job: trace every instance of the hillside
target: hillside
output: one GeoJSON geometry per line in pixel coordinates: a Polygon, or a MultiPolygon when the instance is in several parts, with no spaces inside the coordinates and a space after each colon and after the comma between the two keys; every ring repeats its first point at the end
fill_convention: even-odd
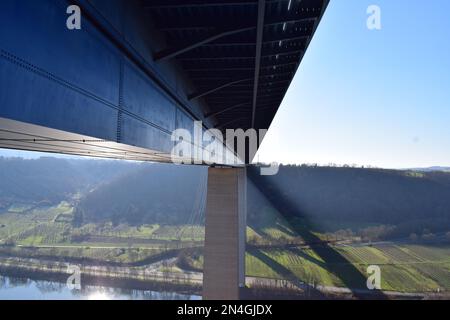
{"type": "MultiPolygon", "coordinates": [[[[295,232],[299,227],[323,233],[349,229],[355,232],[383,225],[383,238],[396,238],[407,237],[411,234],[438,233],[450,231],[450,173],[437,171],[425,172],[339,167],[282,166],[276,176],[260,176],[258,168],[249,168],[248,219],[250,227],[256,231],[281,225],[295,232]]],[[[206,168],[198,166],[179,166],[160,164],[91,160],[73,160],[49,158],[30,160],[0,158],[0,211],[13,205],[30,204],[57,204],[78,194],[75,211],[76,223],[102,222],[127,223],[131,225],[150,224],[203,224],[206,193],[206,168]]]]}
{"type": "MultiPolygon", "coordinates": [[[[442,172],[422,172],[353,168],[291,166],[282,166],[278,175],[272,176],[260,176],[257,168],[249,168],[248,222],[255,230],[276,225],[282,221],[297,221],[304,227],[321,232],[333,232],[340,229],[350,229],[354,231],[380,225],[391,226],[388,237],[408,237],[411,233],[446,232],[450,230],[450,173],[442,172]]],[[[201,167],[185,167],[161,165],[150,165],[140,169],[101,186],[82,199],[79,206],[86,221],[98,221],[103,219],[127,222],[132,224],[151,223],[183,224],[192,221],[202,224],[206,183],[206,169],[201,167]]],[[[290,227],[295,229],[295,222],[290,227]]]]}
{"type": "Polygon", "coordinates": [[[202,167],[188,166],[180,166],[161,164],[142,164],[139,169],[105,183],[87,194],[81,199],[76,212],[77,218],[85,222],[111,221],[117,224],[123,222],[134,225],[158,223],[175,225],[180,224],[203,224],[206,184],[206,169],[202,167]]]}
{"type": "MultiPolygon", "coordinates": [[[[282,290],[280,279],[304,284],[325,291],[366,287],[366,266],[376,264],[383,268],[382,289],[404,292],[449,292],[449,204],[450,174],[441,172],[398,171],[375,169],[295,166],[281,166],[278,176],[260,177],[258,168],[249,168],[246,268],[247,276],[265,280],[261,285],[282,290]]],[[[45,158],[37,160],[3,159],[1,175],[11,180],[2,180],[0,198],[7,206],[0,210],[0,267],[9,266],[13,258],[17,269],[35,263],[36,267],[52,265],[56,271],[61,262],[66,262],[133,268],[128,277],[138,270],[149,266],[173,276],[182,275],[184,271],[201,272],[203,265],[204,216],[207,172],[206,167],[144,163],[105,161],[66,160],[45,158]]],[[[253,279],[249,282],[253,287],[261,283],[253,279]]]]}
{"type": "Polygon", "coordinates": [[[33,205],[41,203],[56,204],[69,198],[77,192],[85,192],[91,188],[122,174],[126,174],[130,170],[132,170],[137,164],[114,161],[86,160],[74,160],[51,158],[28,159],[16,158],[6,158],[0,157],[0,211],[18,203],[26,205],[33,205]]]}
{"type": "Polygon", "coordinates": [[[250,179],[263,198],[266,204],[261,201],[250,201],[249,220],[258,223],[258,219],[252,217],[269,205],[288,221],[297,220],[310,229],[322,232],[334,231],[338,229],[350,229],[354,231],[378,225],[394,226],[396,230],[390,230],[389,237],[408,237],[411,233],[438,232],[450,231],[450,173],[442,172],[422,172],[356,168],[289,166],[282,166],[276,176],[260,176],[257,167],[249,170],[250,179]]]}

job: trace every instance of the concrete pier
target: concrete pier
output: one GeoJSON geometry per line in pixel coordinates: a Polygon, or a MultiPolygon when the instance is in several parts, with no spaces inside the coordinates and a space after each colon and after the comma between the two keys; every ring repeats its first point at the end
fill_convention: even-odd
{"type": "Polygon", "coordinates": [[[208,175],[205,242],[204,257],[203,299],[212,300],[239,300],[241,290],[245,285],[245,253],[246,231],[246,212],[247,208],[246,197],[246,168],[209,168],[208,175]]]}

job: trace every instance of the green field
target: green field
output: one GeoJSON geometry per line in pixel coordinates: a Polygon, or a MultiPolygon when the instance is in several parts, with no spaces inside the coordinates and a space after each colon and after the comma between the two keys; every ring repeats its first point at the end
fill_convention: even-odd
{"type": "Polygon", "coordinates": [[[79,227],[73,227],[72,222],[73,207],[68,203],[63,202],[53,207],[46,207],[30,210],[25,213],[9,210],[0,214],[0,254],[30,258],[61,258],[66,260],[75,259],[90,259],[95,262],[134,263],[147,260],[168,250],[182,248],[189,245],[191,241],[203,242],[204,234],[204,228],[199,226],[177,226],[143,225],[138,227],[125,225],[114,226],[110,223],[100,224],[89,223],[79,227]],[[100,238],[101,241],[92,241],[92,238],[100,238]],[[77,241],[85,237],[86,241],[77,241]],[[158,241],[153,244],[152,240],[158,241]]]}
{"type": "MultiPolygon", "coordinates": [[[[301,249],[289,250],[275,249],[250,251],[246,256],[247,270],[247,275],[259,277],[264,277],[268,276],[283,279],[296,279],[303,282],[326,286],[333,286],[342,287],[347,285],[342,278],[347,273],[360,273],[363,279],[367,276],[366,270],[369,265],[379,265],[381,270],[381,284],[383,290],[408,292],[450,291],[450,246],[435,247],[415,245],[398,245],[390,244],[377,247],[365,246],[356,246],[334,247],[330,248],[340,255],[339,261],[333,261],[335,254],[330,255],[330,257],[319,256],[313,249],[301,249]]],[[[351,285],[356,288],[364,288],[365,284],[354,281],[351,285]]]]}
{"type": "Polygon", "coordinates": [[[11,242],[16,244],[30,246],[45,245],[68,244],[78,242],[77,238],[102,237],[114,243],[128,245],[130,241],[139,242],[139,239],[146,240],[181,241],[196,241],[201,242],[204,238],[204,227],[195,225],[188,225],[170,226],[154,224],[150,225],[132,226],[122,224],[114,226],[112,223],[90,223],[77,227],[72,226],[73,215],[73,208],[68,202],[61,202],[58,206],[41,208],[29,210],[25,213],[19,212],[16,206],[12,209],[0,214],[0,243],[11,242]]]}
{"type": "MultiPolygon", "coordinates": [[[[299,238],[284,220],[269,222],[264,228],[248,227],[247,234],[250,244],[246,256],[246,270],[247,276],[275,279],[283,279],[321,286],[359,288],[365,288],[368,265],[378,265],[381,269],[381,284],[383,290],[406,292],[450,292],[450,244],[426,245],[403,243],[391,243],[367,245],[359,244],[329,244],[325,246],[311,246],[283,245],[283,241],[291,242],[299,238]]],[[[0,215],[0,254],[29,258],[46,258],[50,257],[70,259],[82,258],[115,263],[137,263],[153,257],[157,257],[167,250],[176,249],[201,244],[204,239],[204,227],[198,226],[143,225],[137,227],[123,224],[115,225],[108,223],[97,224],[91,223],[78,227],[73,227],[73,208],[69,203],[63,202],[56,206],[36,208],[24,205],[16,205],[0,215]]],[[[195,270],[201,270],[203,262],[201,250],[190,250],[184,257],[187,264],[195,270]]],[[[323,234],[313,234],[318,238],[323,239],[323,234]]]]}

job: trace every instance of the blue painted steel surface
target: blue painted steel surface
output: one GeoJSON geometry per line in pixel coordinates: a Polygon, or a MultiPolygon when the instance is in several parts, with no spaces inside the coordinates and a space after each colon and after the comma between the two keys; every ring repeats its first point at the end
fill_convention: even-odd
{"type": "Polygon", "coordinates": [[[174,129],[186,129],[193,133],[193,121],[203,121],[203,130],[214,127],[223,131],[228,128],[263,129],[268,128],[294,75],[327,5],[329,0],[305,0],[293,2],[286,0],[248,0],[244,1],[222,0],[201,1],[190,0],[0,0],[0,147],[13,147],[46,151],[43,145],[35,148],[30,141],[14,141],[14,137],[35,137],[41,129],[43,136],[53,139],[53,144],[59,148],[62,142],[45,132],[45,128],[119,143],[121,152],[131,146],[148,149],[154,154],[169,154],[174,145],[170,135],[174,129]],[[81,7],[81,30],[69,30],[66,26],[68,6],[74,4],[81,7]],[[1,127],[14,128],[12,120],[39,126],[43,129],[19,125],[20,131],[8,132],[1,127]]]}
{"type": "MultiPolygon", "coordinates": [[[[70,30],[66,28],[67,8],[70,2],[61,0],[1,0],[0,8],[0,117],[103,139],[170,153],[173,144],[170,140],[170,133],[185,124],[190,129],[196,119],[183,110],[167,93],[130,60],[128,56],[100,31],[97,26],[82,15],[82,30],[70,30]]],[[[91,2],[94,8],[101,11],[110,27],[122,37],[121,41],[133,43],[136,47],[132,47],[148,64],[152,63],[149,45],[153,43],[145,33],[145,28],[137,26],[140,16],[134,15],[132,2],[95,0],[91,2]],[[141,38],[126,37],[125,34],[133,35],[141,38]],[[132,21],[125,26],[124,19],[132,21]]],[[[177,78],[172,73],[163,74],[164,70],[160,67],[161,81],[177,78]]]]}

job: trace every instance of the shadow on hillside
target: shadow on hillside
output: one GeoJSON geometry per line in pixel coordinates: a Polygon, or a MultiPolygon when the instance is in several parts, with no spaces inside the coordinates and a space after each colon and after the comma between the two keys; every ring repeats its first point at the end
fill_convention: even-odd
{"type": "Polygon", "coordinates": [[[294,285],[303,291],[308,292],[308,296],[316,298],[327,298],[324,294],[312,286],[304,282],[302,282],[288,269],[284,266],[273,259],[269,256],[265,254],[258,249],[254,248],[247,250],[249,254],[255,257],[268,266],[277,273],[283,276],[287,280],[288,280],[294,285]]]}
{"type": "MultiPolygon", "coordinates": [[[[310,247],[324,262],[320,265],[339,278],[346,287],[350,289],[355,297],[360,298],[367,297],[361,293],[361,289],[367,289],[366,284],[367,279],[365,274],[361,273],[355,266],[331,246],[312,233],[307,226],[310,225],[308,218],[288,199],[284,197],[282,191],[275,188],[269,188],[270,182],[270,176],[260,176],[258,167],[248,167],[248,178],[253,182],[255,186],[270,203],[286,220],[297,234],[303,238],[305,242],[315,244],[310,247]],[[293,217],[302,218],[306,227],[299,228],[297,224],[291,222],[293,217]]],[[[275,270],[281,274],[289,276],[293,275],[288,269],[283,266],[277,266],[271,261],[271,267],[275,266],[275,270]]],[[[380,299],[387,299],[381,290],[373,293],[372,297],[380,299]]]]}

